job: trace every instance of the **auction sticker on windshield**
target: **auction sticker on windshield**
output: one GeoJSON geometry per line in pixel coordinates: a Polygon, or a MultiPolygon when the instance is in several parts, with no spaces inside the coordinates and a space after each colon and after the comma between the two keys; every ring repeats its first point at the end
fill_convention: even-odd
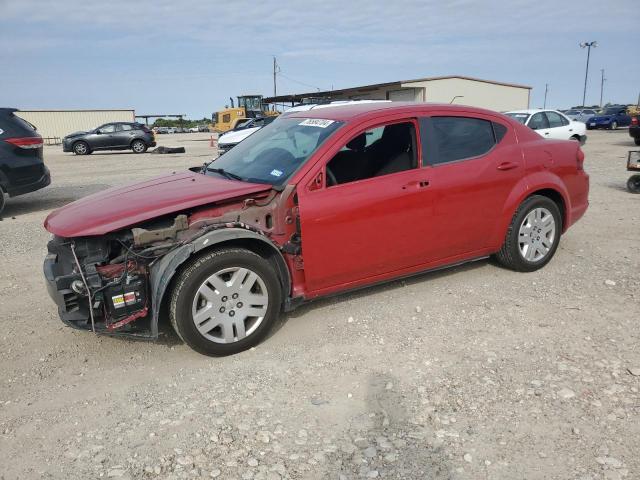
{"type": "Polygon", "coordinates": [[[321,128],[325,128],[329,126],[334,122],[333,120],[319,119],[307,119],[303,121],[298,125],[305,126],[312,126],[321,128]]]}
{"type": "Polygon", "coordinates": [[[282,176],[284,172],[280,170],[274,169],[270,172],[270,175],[277,177],[278,177],[282,176]]]}

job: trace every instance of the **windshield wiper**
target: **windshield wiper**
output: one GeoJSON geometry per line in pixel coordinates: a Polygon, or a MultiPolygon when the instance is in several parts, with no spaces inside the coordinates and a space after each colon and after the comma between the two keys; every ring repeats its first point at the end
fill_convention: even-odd
{"type": "Polygon", "coordinates": [[[227,171],[222,168],[209,168],[207,167],[206,171],[209,171],[220,174],[226,178],[234,180],[243,181],[242,177],[235,174],[227,171]]]}

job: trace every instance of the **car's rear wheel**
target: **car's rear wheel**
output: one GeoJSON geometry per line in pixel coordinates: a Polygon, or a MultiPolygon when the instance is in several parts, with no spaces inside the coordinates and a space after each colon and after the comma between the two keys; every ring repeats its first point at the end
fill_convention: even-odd
{"type": "Polygon", "coordinates": [[[627,182],[627,188],[629,192],[636,194],[640,194],[640,174],[637,174],[630,176],[627,182]]]}
{"type": "Polygon", "coordinates": [[[640,146],[640,137],[636,138],[634,138],[634,142],[636,146],[640,146]]]}
{"type": "Polygon", "coordinates": [[[145,142],[141,140],[137,139],[139,140],[134,140],[131,145],[131,147],[134,153],[143,153],[147,150],[147,146],[145,142]]]}
{"type": "Polygon", "coordinates": [[[252,251],[236,248],[227,248],[209,252],[195,259],[182,270],[177,279],[171,295],[169,313],[172,324],[178,335],[193,349],[206,355],[219,356],[237,353],[258,344],[264,337],[277,319],[281,304],[281,288],[277,275],[268,261],[252,251]]]}
{"type": "Polygon", "coordinates": [[[616,130],[618,127],[618,125],[616,121],[612,121],[610,125],[610,129],[612,130],[616,130]]]}
{"type": "Polygon", "coordinates": [[[546,197],[538,195],[533,195],[525,200],[520,206],[514,215],[507,232],[503,246],[496,256],[499,262],[508,268],[518,271],[527,272],[534,271],[546,265],[552,258],[558,246],[562,229],[562,218],[557,204],[552,200],[546,197]]]}
{"type": "Polygon", "coordinates": [[[73,152],[77,155],[86,155],[90,153],[91,153],[89,146],[86,142],[82,141],[77,141],[73,146],[73,152]]]}

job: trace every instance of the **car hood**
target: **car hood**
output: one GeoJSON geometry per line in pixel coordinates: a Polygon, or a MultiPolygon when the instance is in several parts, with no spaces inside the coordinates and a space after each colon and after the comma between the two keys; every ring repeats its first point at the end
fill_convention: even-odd
{"type": "Polygon", "coordinates": [[[228,132],[219,137],[218,141],[218,145],[223,144],[234,144],[238,143],[257,131],[263,127],[254,127],[236,131],[228,132]]]}
{"type": "Polygon", "coordinates": [[[266,184],[257,184],[219,178],[191,172],[179,172],[128,186],[112,188],[83,198],[54,211],[46,218],[44,226],[51,233],[64,238],[102,235],[141,223],[154,218],[191,208],[216,202],[270,190],[273,186],[266,184]]]}
{"type": "Polygon", "coordinates": [[[89,133],[90,132],[82,131],[77,131],[79,132],[74,132],[69,134],[65,136],[65,138],[69,138],[79,136],[85,135],[89,133]]]}

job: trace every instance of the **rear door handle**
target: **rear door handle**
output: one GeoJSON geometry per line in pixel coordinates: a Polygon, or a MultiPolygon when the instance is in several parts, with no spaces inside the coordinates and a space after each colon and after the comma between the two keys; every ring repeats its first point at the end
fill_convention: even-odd
{"type": "Polygon", "coordinates": [[[502,170],[503,171],[514,169],[518,167],[518,164],[514,162],[507,161],[507,162],[500,163],[497,167],[498,170],[502,170]]]}
{"type": "Polygon", "coordinates": [[[419,181],[412,181],[402,186],[404,187],[401,188],[406,189],[412,187],[423,188],[429,186],[430,181],[426,180],[421,180],[419,181]]]}

